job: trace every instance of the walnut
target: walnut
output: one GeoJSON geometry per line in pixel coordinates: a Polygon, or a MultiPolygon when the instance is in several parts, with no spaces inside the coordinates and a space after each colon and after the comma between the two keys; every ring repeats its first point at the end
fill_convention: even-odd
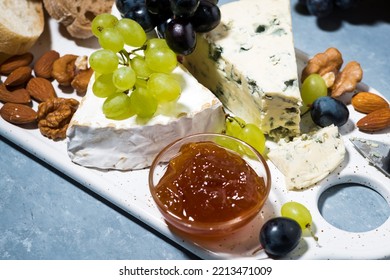
{"type": "MultiPolygon", "coordinates": [[[[332,76],[337,76],[338,73],[343,63],[342,55],[338,49],[334,48],[329,48],[323,53],[319,53],[309,60],[308,63],[302,72],[301,80],[302,82],[311,74],[316,73],[323,77],[332,77],[331,73],[335,74],[332,76]]],[[[333,84],[329,83],[327,84],[329,87],[333,84]]]]}
{"type": "Polygon", "coordinates": [[[343,69],[336,77],[336,79],[331,89],[331,96],[334,97],[338,97],[343,94],[347,92],[351,92],[356,89],[357,84],[361,81],[363,76],[363,72],[361,67],[359,63],[355,61],[352,61],[348,63],[347,64],[343,69]]]}
{"type": "Polygon", "coordinates": [[[54,140],[58,140],[65,139],[68,126],[71,119],[78,107],[79,103],[78,101],[72,98],[52,98],[48,100],[39,104],[38,111],[38,126],[42,135],[54,140]]]}

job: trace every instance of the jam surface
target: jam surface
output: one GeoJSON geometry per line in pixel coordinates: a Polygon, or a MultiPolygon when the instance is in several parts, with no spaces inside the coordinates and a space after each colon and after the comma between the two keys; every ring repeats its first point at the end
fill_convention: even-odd
{"type": "Polygon", "coordinates": [[[171,159],[168,165],[167,170],[156,187],[157,196],[169,211],[186,220],[201,222],[221,222],[226,221],[245,213],[255,205],[260,203],[266,195],[266,189],[264,181],[240,156],[221,147],[211,142],[198,142],[196,143],[189,143],[182,146],[178,155],[171,159]]]}

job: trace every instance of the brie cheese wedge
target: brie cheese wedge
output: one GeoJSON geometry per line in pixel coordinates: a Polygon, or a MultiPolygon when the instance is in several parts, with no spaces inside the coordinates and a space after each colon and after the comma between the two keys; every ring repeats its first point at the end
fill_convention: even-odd
{"type": "Polygon", "coordinates": [[[287,190],[298,189],[304,189],[318,182],[327,176],[343,162],[346,152],[344,143],[338,131],[338,126],[331,125],[309,134],[304,134],[296,138],[292,141],[288,142],[281,140],[276,147],[272,147],[267,155],[272,162],[284,176],[287,190]]]}
{"type": "Polygon", "coordinates": [[[196,49],[192,54],[184,58],[184,64],[193,75],[219,98],[227,109],[247,122],[259,125],[263,132],[276,139],[299,135],[299,131],[301,99],[299,88],[297,65],[293,40],[290,7],[290,0],[243,0],[221,5],[221,23],[212,31],[198,38],[196,49]]]}
{"type": "Polygon", "coordinates": [[[83,166],[104,169],[132,170],[145,168],[150,166],[155,157],[163,148],[176,139],[192,134],[204,132],[222,132],[225,127],[225,114],[222,104],[213,94],[186,71],[184,67],[178,66],[173,72],[181,82],[182,92],[179,100],[174,103],[160,106],[154,117],[146,121],[140,119],[135,116],[124,120],[111,120],[106,118],[102,111],[102,106],[105,99],[97,97],[92,92],[93,81],[91,81],[87,92],[71,121],[67,131],[67,142],[68,154],[73,162],[83,166]]]}

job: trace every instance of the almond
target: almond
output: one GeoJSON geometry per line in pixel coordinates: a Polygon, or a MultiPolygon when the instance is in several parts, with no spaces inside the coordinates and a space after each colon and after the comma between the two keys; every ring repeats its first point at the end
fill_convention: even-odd
{"type": "Polygon", "coordinates": [[[8,75],[13,71],[18,68],[24,66],[28,66],[33,60],[33,54],[29,52],[20,55],[16,55],[12,56],[3,62],[0,66],[0,74],[7,75],[8,75]]]}
{"type": "Polygon", "coordinates": [[[48,99],[56,97],[56,93],[54,88],[52,84],[49,80],[39,77],[33,77],[35,78],[31,78],[27,84],[26,88],[29,93],[36,101],[41,102],[48,100],[48,99]]]}
{"type": "Polygon", "coordinates": [[[53,65],[54,61],[58,59],[60,56],[58,52],[53,50],[50,50],[43,54],[35,63],[34,68],[34,72],[37,77],[41,77],[43,78],[50,79],[52,78],[52,74],[53,65]]]}
{"type": "Polygon", "coordinates": [[[356,110],[363,113],[368,113],[384,108],[388,108],[389,104],[385,99],[378,95],[370,92],[359,92],[353,96],[351,101],[352,105],[355,109],[356,110]]]}
{"type": "Polygon", "coordinates": [[[8,102],[22,104],[28,104],[32,101],[30,95],[27,90],[23,88],[12,91],[13,92],[8,91],[4,84],[0,84],[0,101],[6,103],[8,102]]]}
{"type": "Polygon", "coordinates": [[[11,123],[16,124],[25,124],[34,122],[37,118],[37,112],[36,112],[30,107],[23,104],[8,103],[4,104],[0,110],[0,114],[2,118],[11,123]]]}
{"type": "Polygon", "coordinates": [[[390,108],[384,108],[372,112],[368,114],[357,122],[357,127],[362,131],[369,132],[373,132],[385,129],[386,128],[390,127],[390,108]]]}
{"type": "Polygon", "coordinates": [[[28,81],[31,77],[32,69],[28,66],[22,66],[18,68],[11,72],[4,82],[5,85],[8,86],[16,86],[21,85],[28,81]]]}

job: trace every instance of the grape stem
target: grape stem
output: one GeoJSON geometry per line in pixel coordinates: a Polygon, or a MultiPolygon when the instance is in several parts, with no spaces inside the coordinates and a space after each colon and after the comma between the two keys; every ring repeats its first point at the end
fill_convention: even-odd
{"type": "Polygon", "coordinates": [[[316,242],[318,247],[321,247],[318,241],[319,239],[314,233],[312,229],[310,224],[307,224],[306,227],[306,229],[308,229],[311,235],[316,242]]]}
{"type": "Polygon", "coordinates": [[[241,122],[236,118],[228,114],[227,113],[226,117],[230,122],[234,122],[233,121],[237,122],[240,127],[243,128],[245,127],[245,124],[241,122]]]}
{"type": "Polygon", "coordinates": [[[121,57],[121,62],[119,63],[125,66],[130,66],[131,58],[131,56],[135,56],[144,57],[138,53],[137,52],[141,50],[145,50],[146,48],[146,44],[141,47],[134,49],[130,51],[128,51],[124,49],[122,49],[119,53],[121,57]]]}
{"type": "Polygon", "coordinates": [[[121,50],[119,53],[121,57],[121,64],[127,66],[131,65],[130,64],[130,57],[129,53],[125,50],[121,50]]]}
{"type": "Polygon", "coordinates": [[[260,244],[259,247],[255,249],[252,253],[252,255],[254,255],[258,253],[259,251],[263,250],[263,248],[260,244]]]}

